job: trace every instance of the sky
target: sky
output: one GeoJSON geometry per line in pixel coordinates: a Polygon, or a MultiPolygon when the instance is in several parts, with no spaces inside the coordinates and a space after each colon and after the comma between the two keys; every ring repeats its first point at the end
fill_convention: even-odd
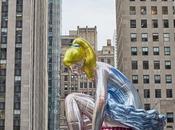
{"type": "Polygon", "coordinates": [[[114,0],[62,0],[62,35],[69,34],[69,30],[76,30],[77,28],[77,26],[84,27],[88,26],[89,27],[93,27],[97,26],[97,34],[98,50],[101,49],[102,46],[106,45],[106,40],[109,39],[113,40],[113,38],[115,27],[115,4],[114,0]]]}

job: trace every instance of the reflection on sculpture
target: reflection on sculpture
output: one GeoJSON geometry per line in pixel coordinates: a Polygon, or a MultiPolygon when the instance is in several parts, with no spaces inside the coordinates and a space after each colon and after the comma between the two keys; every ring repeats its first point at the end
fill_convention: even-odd
{"type": "Polygon", "coordinates": [[[94,52],[92,48],[89,43],[85,40],[81,38],[76,38],[73,42],[71,47],[66,51],[64,58],[64,64],[71,69],[73,73],[80,73],[80,70],[84,72],[90,80],[95,80],[96,84],[96,96],[95,101],[91,96],[80,93],[75,93],[69,94],[66,98],[65,103],[66,107],[66,113],[68,124],[70,130],[85,130],[88,126],[84,123],[88,118],[92,123],[92,130],[100,130],[104,120],[108,122],[113,122],[118,125],[123,126],[130,127],[136,130],[163,130],[165,118],[159,114],[157,111],[153,110],[145,111],[142,106],[140,99],[136,90],[128,78],[124,75],[118,70],[112,66],[101,62],[96,62],[96,57],[94,52]]]}

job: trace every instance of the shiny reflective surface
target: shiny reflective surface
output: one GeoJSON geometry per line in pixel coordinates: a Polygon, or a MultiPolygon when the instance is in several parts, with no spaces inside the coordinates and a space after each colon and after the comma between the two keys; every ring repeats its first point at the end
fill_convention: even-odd
{"type": "MultiPolygon", "coordinates": [[[[95,100],[91,97],[87,95],[79,93],[73,93],[67,96],[65,101],[66,109],[66,114],[69,127],[70,130],[85,130],[89,129],[96,130],[100,130],[102,126],[103,121],[106,122],[113,122],[113,123],[123,127],[126,126],[130,127],[136,130],[162,130],[165,124],[165,120],[163,116],[159,115],[158,111],[153,110],[145,111],[142,106],[140,99],[136,90],[132,84],[125,75],[124,75],[118,70],[112,66],[105,63],[97,62],[96,63],[92,62],[94,66],[88,65],[86,66],[86,58],[82,57],[79,61],[84,60],[84,64],[80,70],[85,71],[84,67],[91,67],[88,72],[94,74],[89,74],[89,78],[96,80],[96,96],[95,100]],[[85,123],[85,120],[89,120],[89,123],[85,123]]],[[[68,67],[72,65],[72,64],[76,64],[74,60],[69,57],[68,52],[65,56],[64,63],[69,63],[68,67]],[[69,61],[65,60],[69,58],[69,61]]],[[[81,41],[80,47],[84,45],[81,44],[87,44],[89,46],[88,42],[81,41]]],[[[83,54],[85,57],[89,55],[83,54]]],[[[87,48],[82,47],[82,50],[87,48]]],[[[95,56],[93,53],[91,56],[95,56]]],[[[86,52],[85,50],[81,53],[86,52]]],[[[70,51],[69,49],[66,51],[70,51]]],[[[89,73],[84,72],[87,74],[89,73]]]]}

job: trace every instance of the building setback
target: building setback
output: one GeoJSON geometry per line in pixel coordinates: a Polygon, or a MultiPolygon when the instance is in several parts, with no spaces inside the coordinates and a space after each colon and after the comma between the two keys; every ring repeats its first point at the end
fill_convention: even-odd
{"type": "Polygon", "coordinates": [[[175,55],[175,5],[174,0],[116,0],[116,9],[117,41],[117,64],[119,69],[126,75],[130,78],[136,87],[139,93],[145,109],[147,110],[152,109],[156,109],[167,116],[167,123],[165,129],[167,130],[171,130],[175,129],[175,110],[174,112],[175,104],[174,100],[175,98],[175,59],[174,61],[175,55]]]}
{"type": "Polygon", "coordinates": [[[47,130],[48,126],[47,127],[48,116],[47,111],[48,107],[47,97],[48,97],[47,74],[47,13],[48,4],[47,0],[0,0],[0,29],[1,33],[0,40],[0,130],[47,130]]]}

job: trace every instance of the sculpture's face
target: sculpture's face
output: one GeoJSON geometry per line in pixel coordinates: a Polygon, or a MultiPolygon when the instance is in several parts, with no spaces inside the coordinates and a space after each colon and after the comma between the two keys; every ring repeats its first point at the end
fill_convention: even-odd
{"type": "Polygon", "coordinates": [[[82,71],[82,69],[84,62],[83,60],[80,61],[71,65],[70,68],[72,73],[76,75],[80,75],[82,71]]]}

